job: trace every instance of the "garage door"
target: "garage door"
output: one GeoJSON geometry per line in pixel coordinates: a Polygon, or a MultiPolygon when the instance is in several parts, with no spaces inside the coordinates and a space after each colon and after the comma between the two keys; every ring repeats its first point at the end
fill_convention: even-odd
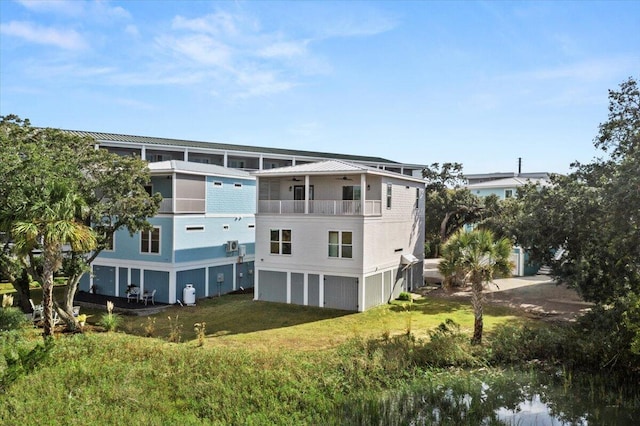
{"type": "Polygon", "coordinates": [[[358,311],[358,279],[353,277],[331,276],[324,276],[324,305],[326,308],[330,308],[353,311],[358,311]]]}
{"type": "Polygon", "coordinates": [[[286,272],[272,271],[259,271],[258,284],[258,300],[276,302],[286,303],[287,299],[287,288],[286,290],[287,277],[286,272]]]}

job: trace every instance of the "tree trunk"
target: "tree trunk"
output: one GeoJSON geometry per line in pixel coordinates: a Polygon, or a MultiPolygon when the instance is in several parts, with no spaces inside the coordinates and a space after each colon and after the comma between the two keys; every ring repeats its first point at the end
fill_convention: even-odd
{"type": "Polygon", "coordinates": [[[474,312],[474,329],[473,336],[471,342],[473,345],[477,345],[481,344],[482,340],[483,326],[483,292],[482,281],[474,280],[472,283],[472,295],[471,300],[474,312]]]}
{"type": "Polygon", "coordinates": [[[44,329],[43,334],[45,338],[53,336],[54,332],[53,313],[53,296],[54,274],[57,263],[57,256],[59,251],[59,247],[45,242],[43,249],[43,270],[41,280],[42,280],[43,300],[43,313],[44,329]]]}
{"type": "Polygon", "coordinates": [[[61,304],[56,303],[58,313],[63,321],[65,322],[68,330],[73,332],[81,330],[79,324],[73,314],[73,307],[74,301],[81,275],[75,274],[68,278],[67,285],[65,289],[64,298],[61,304]]]}
{"type": "Polygon", "coordinates": [[[17,304],[18,304],[24,313],[30,313],[32,309],[29,300],[31,298],[29,285],[31,281],[30,277],[25,269],[23,269],[21,276],[12,281],[13,287],[16,289],[18,298],[17,304]]]}

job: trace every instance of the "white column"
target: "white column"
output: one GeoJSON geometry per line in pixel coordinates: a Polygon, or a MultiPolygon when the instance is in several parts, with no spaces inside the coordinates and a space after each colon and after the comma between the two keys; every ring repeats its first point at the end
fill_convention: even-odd
{"type": "Polygon", "coordinates": [[[176,190],[177,192],[176,174],[174,172],[171,176],[172,183],[172,213],[176,213],[176,205],[177,195],[176,190]]]}
{"type": "Polygon", "coordinates": [[[146,160],[146,146],[144,145],[142,145],[141,150],[141,158],[142,160],[146,160]]]}
{"type": "Polygon", "coordinates": [[[260,154],[259,159],[259,170],[263,170],[264,168],[264,158],[263,154],[260,154]]]}
{"type": "Polygon", "coordinates": [[[120,274],[119,273],[120,267],[116,267],[115,270],[115,280],[114,278],[115,284],[115,296],[118,297],[119,297],[119,278],[120,274]]]}
{"type": "Polygon", "coordinates": [[[259,282],[258,278],[259,276],[259,272],[257,268],[255,262],[254,264],[254,301],[258,300],[259,294],[259,282]]]}
{"type": "Polygon", "coordinates": [[[183,155],[183,157],[184,161],[188,161],[189,153],[189,152],[188,148],[185,148],[183,155]]]}
{"type": "Polygon", "coordinates": [[[291,272],[287,272],[286,291],[286,303],[290,304],[291,302],[291,272]]]}
{"type": "Polygon", "coordinates": [[[303,275],[303,305],[307,306],[308,304],[308,273],[305,272],[303,275]]]}
{"type": "Polygon", "coordinates": [[[367,186],[366,173],[365,175],[364,173],[360,175],[361,199],[361,209],[362,215],[366,215],[366,200],[367,186]]]}
{"type": "MultiPolygon", "coordinates": [[[[176,303],[176,298],[177,300],[176,293],[176,289],[177,285],[176,280],[176,273],[174,270],[170,270],[172,271],[169,271],[169,303],[172,304],[176,303]]],[[[141,281],[143,280],[144,274],[142,269],[141,272],[141,281]]]]}
{"type": "Polygon", "coordinates": [[[307,214],[309,213],[309,203],[310,187],[309,183],[310,181],[310,177],[309,175],[305,175],[305,196],[304,213],[307,214]]]}
{"type": "Polygon", "coordinates": [[[205,297],[208,297],[209,295],[209,267],[205,266],[205,297]]]}
{"type": "MultiPolygon", "coordinates": [[[[140,294],[142,294],[144,290],[144,269],[140,269],[140,294]]],[[[171,281],[171,278],[170,279],[171,281]]]]}
{"type": "Polygon", "coordinates": [[[365,309],[365,286],[364,275],[363,275],[358,278],[358,289],[360,300],[358,311],[363,312],[365,309]]]}
{"type": "Polygon", "coordinates": [[[228,152],[226,151],[224,152],[223,165],[224,167],[228,167],[228,152]]]}
{"type": "Polygon", "coordinates": [[[237,280],[236,274],[237,275],[236,263],[234,262],[232,265],[232,270],[233,278],[232,280],[233,285],[232,287],[234,292],[236,290],[237,280]]]}
{"type": "Polygon", "coordinates": [[[320,274],[319,277],[319,305],[320,307],[324,307],[324,274],[320,274]]]}

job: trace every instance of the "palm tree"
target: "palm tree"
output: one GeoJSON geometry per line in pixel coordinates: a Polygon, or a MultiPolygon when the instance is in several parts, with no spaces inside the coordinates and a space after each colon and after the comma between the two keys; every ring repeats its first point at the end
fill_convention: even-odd
{"type": "Polygon", "coordinates": [[[496,275],[509,276],[513,264],[509,260],[513,243],[505,237],[494,242],[494,234],[488,230],[478,229],[470,232],[460,230],[445,243],[442,250],[442,259],[439,265],[439,271],[446,277],[456,276],[461,277],[464,285],[471,284],[472,296],[471,300],[474,312],[474,330],[471,344],[480,344],[482,339],[483,325],[483,304],[484,298],[483,293],[484,285],[492,280],[496,275]]]}
{"type": "Polygon", "coordinates": [[[61,267],[63,256],[62,248],[64,244],[69,244],[73,250],[79,250],[88,251],[95,247],[96,243],[95,235],[92,229],[83,223],[83,219],[88,213],[84,204],[84,200],[62,183],[57,182],[44,186],[42,195],[38,201],[26,206],[18,215],[21,219],[15,222],[12,228],[12,234],[17,252],[25,257],[31,255],[35,249],[40,249],[42,258],[42,271],[33,271],[33,276],[38,276],[42,285],[43,299],[44,334],[45,338],[53,335],[53,282],[54,273],[61,267]]]}

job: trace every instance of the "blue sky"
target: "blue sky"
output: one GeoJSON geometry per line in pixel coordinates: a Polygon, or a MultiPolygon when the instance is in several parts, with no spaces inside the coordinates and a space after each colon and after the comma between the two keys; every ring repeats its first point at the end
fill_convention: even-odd
{"type": "Polygon", "coordinates": [[[640,78],[640,1],[605,2],[442,2],[428,1],[323,2],[93,1],[0,1],[0,6],[0,114],[17,114],[40,126],[377,156],[413,164],[453,161],[462,162],[466,173],[516,171],[518,156],[523,158],[523,171],[567,172],[573,160],[587,161],[597,154],[592,145],[599,123],[607,120],[608,92],[629,77],[640,78]]]}

